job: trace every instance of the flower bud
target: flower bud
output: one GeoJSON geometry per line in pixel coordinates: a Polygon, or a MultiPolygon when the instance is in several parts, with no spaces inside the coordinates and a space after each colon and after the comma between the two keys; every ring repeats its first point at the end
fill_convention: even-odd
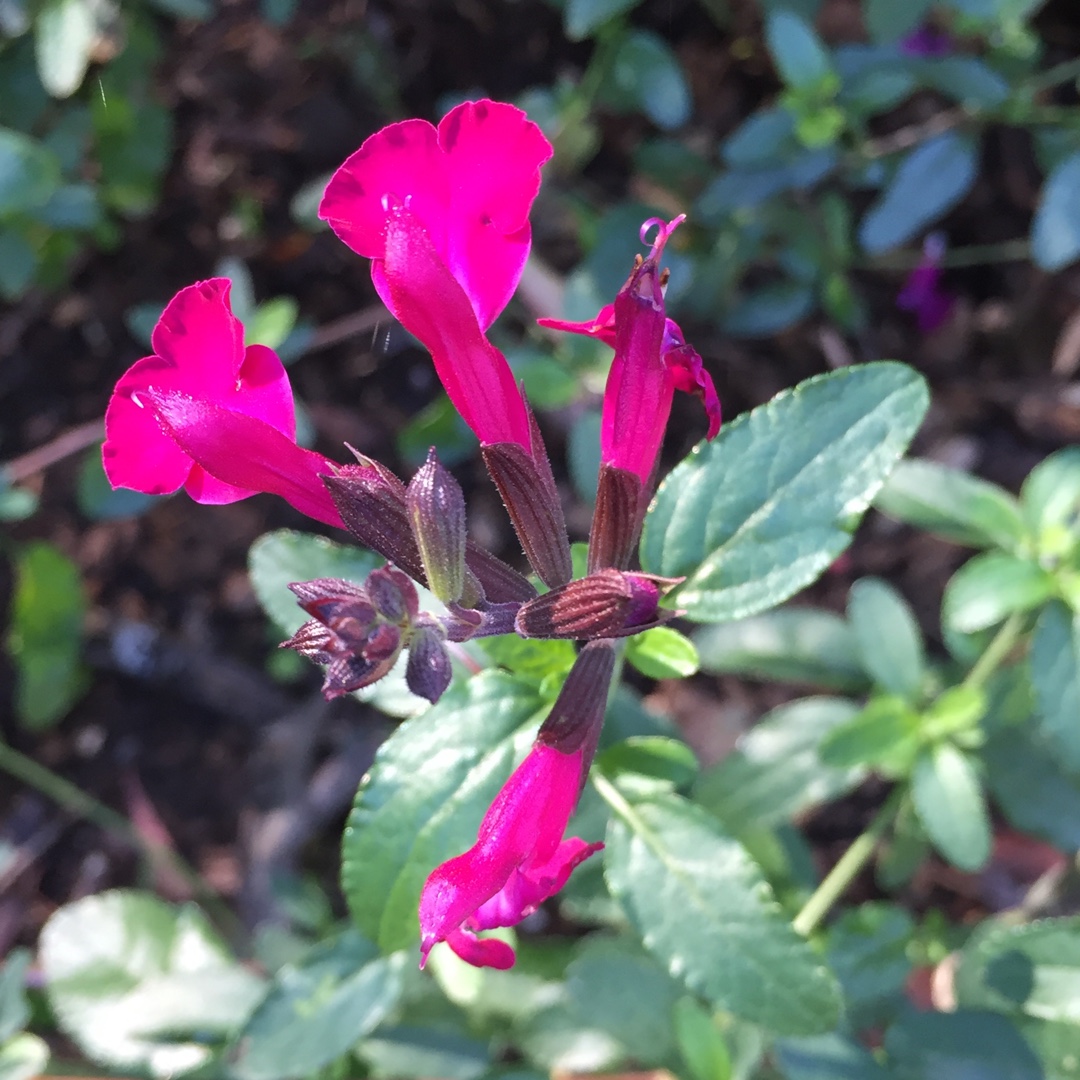
{"type": "Polygon", "coordinates": [[[628,636],[661,624],[675,617],[679,612],[659,609],[659,600],[680,580],[607,568],[553,590],[522,606],[515,620],[515,629],[522,637],[587,640],[628,636]]]}
{"type": "Polygon", "coordinates": [[[453,477],[438,460],[432,447],[425,463],[414,476],[407,489],[406,504],[413,532],[426,573],[429,588],[444,603],[455,603],[461,599],[465,588],[466,514],[463,492],[453,477]]]}
{"type": "Polygon", "coordinates": [[[452,665],[444,643],[444,637],[437,625],[417,626],[411,636],[406,673],[406,682],[411,692],[434,703],[442,696],[452,680],[452,665]]]}

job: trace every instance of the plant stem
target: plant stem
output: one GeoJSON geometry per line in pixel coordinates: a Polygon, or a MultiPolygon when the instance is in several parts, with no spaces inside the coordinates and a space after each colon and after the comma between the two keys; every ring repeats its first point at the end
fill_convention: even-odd
{"type": "MultiPolygon", "coordinates": [[[[963,246],[946,251],[941,258],[940,264],[951,268],[1028,260],[1031,253],[1030,242],[1026,237],[992,243],[963,246]]],[[[908,271],[919,265],[924,259],[922,252],[901,252],[855,261],[852,265],[858,269],[908,271]]]]}
{"type": "Polygon", "coordinates": [[[73,814],[105,830],[121,836],[150,861],[165,862],[184,880],[224,933],[237,941],[245,934],[242,925],[220,896],[192,866],[171,848],[149,842],[134,828],[129,820],[67,780],[0,740],[0,770],[34,789],[73,814]]]}
{"type": "Polygon", "coordinates": [[[1030,92],[1036,92],[1053,87],[1069,80],[1080,78],[1080,57],[1062,62],[1034,76],[1023,84],[1023,88],[1030,92]]]}
{"type": "Polygon", "coordinates": [[[981,688],[1012,650],[1018,641],[1026,619],[1022,613],[1014,613],[1004,623],[963,680],[962,685],[972,688],[981,688]]]}
{"type": "Polygon", "coordinates": [[[794,930],[807,937],[821,922],[836,902],[866,865],[873,854],[879,841],[890,826],[900,806],[905,790],[899,786],[891,794],[876,814],[868,827],[851,845],[819,885],[793,921],[794,930]]]}

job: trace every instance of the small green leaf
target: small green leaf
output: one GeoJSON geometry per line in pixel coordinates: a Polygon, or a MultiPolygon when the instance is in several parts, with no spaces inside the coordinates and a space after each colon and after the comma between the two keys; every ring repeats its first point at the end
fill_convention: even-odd
{"type": "Polygon", "coordinates": [[[257,306],[245,324],[245,344],[261,344],[274,350],[278,349],[289,336],[295,327],[298,313],[298,305],[294,298],[287,296],[280,296],[269,300],[257,306]]]}
{"type": "Polygon", "coordinates": [[[1028,532],[1017,500],[1002,488],[958,470],[926,460],[904,460],[896,466],[875,500],[875,506],[884,513],[958,543],[975,547],[1000,547],[1015,552],[1025,541],[1028,532]]]}
{"type": "Polygon", "coordinates": [[[35,1080],[44,1074],[49,1057],[49,1046],[40,1038],[32,1034],[22,1033],[4,1043],[0,1043],[0,1080],[35,1080]]]}
{"type": "Polygon", "coordinates": [[[993,627],[1015,612],[1024,612],[1039,606],[1055,593],[1054,578],[1035,563],[1000,551],[990,551],[975,556],[960,568],[948,583],[943,601],[942,618],[949,628],[968,634],[993,627]]]}
{"type": "Polygon", "coordinates": [[[476,1080],[488,1072],[491,1066],[491,1052],[487,1040],[473,1038],[452,1029],[447,1031],[441,1027],[415,1027],[402,1025],[381,1028],[378,1033],[362,1040],[356,1048],[356,1053],[368,1067],[368,1075],[377,1080],[426,1080],[435,1076],[442,1080],[476,1080]]]}
{"type": "Polygon", "coordinates": [[[845,699],[822,697],[793,702],[773,710],[741,739],[736,750],[702,775],[694,790],[694,799],[736,832],[756,826],[768,827],[780,824],[806,808],[828,800],[856,786],[865,774],[861,768],[837,768],[824,764],[818,749],[830,733],[858,714],[858,705],[845,699]]]}
{"type": "Polygon", "coordinates": [[[723,319],[724,329],[732,336],[750,338],[769,337],[790,327],[811,313],[814,306],[814,290],[810,285],[794,282],[782,282],[764,286],[741,297],[723,319]]]}
{"type": "Polygon", "coordinates": [[[76,496],[80,511],[93,521],[111,520],[137,516],[151,507],[160,497],[149,495],[126,488],[113,489],[104,472],[100,447],[96,446],[83,457],[78,476],[76,496]]]}
{"type": "Polygon", "coordinates": [[[692,636],[701,658],[701,669],[711,674],[735,674],[753,678],[809,684],[832,690],[858,692],[868,688],[869,680],[859,658],[854,637],[846,621],[831,612],[808,607],[786,607],[746,618],[701,628],[692,636]]]}
{"type": "Polygon", "coordinates": [[[48,727],[64,716],[85,688],[85,677],[80,658],[86,599],[78,567],[48,543],[38,542],[29,545],[20,551],[16,564],[16,586],[7,641],[18,671],[16,706],[22,722],[33,728],[48,727]]]}
{"type": "Polygon", "coordinates": [[[385,562],[378,555],[359,547],[337,544],[322,537],[291,530],[277,530],[260,536],[251,546],[248,556],[248,564],[252,585],[261,605],[283,634],[291,636],[309,617],[298,605],[287,584],[323,577],[336,577],[361,583],[373,569],[385,562]]]}
{"type": "Polygon", "coordinates": [[[474,456],[477,444],[476,438],[445,394],[440,394],[411,418],[398,432],[396,440],[397,451],[408,464],[418,467],[423,463],[431,446],[435,447],[441,462],[449,468],[474,456]]]}
{"type": "Polygon", "coordinates": [[[676,1001],[673,1015],[675,1035],[679,1052],[689,1072],[689,1080],[732,1080],[732,1063],[730,1051],[714,1019],[694,998],[687,996],[676,1001]]]}
{"type": "Polygon", "coordinates": [[[498,665],[517,675],[538,680],[565,676],[573,665],[576,653],[572,642],[563,640],[523,639],[514,634],[508,634],[479,639],[479,647],[498,665]]]}
{"type": "Polygon", "coordinates": [[[28,489],[11,487],[0,471],[0,522],[11,522],[24,520],[32,515],[37,509],[39,500],[36,494],[28,489]]]}
{"type": "Polygon", "coordinates": [[[647,948],[680,980],[715,1006],[780,1033],[807,1034],[829,1030],[838,1018],[840,1001],[836,983],[808,943],[793,931],[758,870],[741,845],[720,830],[715,820],[685,801],[669,794],[635,804],[626,821],[614,817],[609,827],[605,857],[605,875],[613,895],[625,909],[647,948]]]}
{"type": "Polygon", "coordinates": [[[990,823],[981,786],[971,759],[949,743],[940,743],[921,755],[916,764],[913,776],[912,794],[916,811],[931,840],[946,859],[960,869],[973,872],[982,868],[989,858],[991,845],[990,823]]]}
{"type": "Polygon", "coordinates": [[[566,988],[570,1011],[584,1027],[602,1032],[616,1040],[629,1058],[645,1066],[658,1066],[667,1060],[674,1047],[672,1013],[681,988],[663,968],[636,943],[625,938],[589,937],[566,971],[566,988]]]}
{"type": "Polygon", "coordinates": [[[1059,754],[1065,767],[1080,772],[1080,614],[1073,613],[1063,604],[1056,602],[1047,606],[1039,617],[1032,640],[1030,661],[1032,681],[1036,696],[1041,730],[1059,754]]]}
{"type": "Polygon", "coordinates": [[[0,970],[0,1045],[17,1033],[27,1024],[30,1014],[25,992],[25,982],[32,958],[30,952],[25,949],[14,949],[9,953],[0,970]]]}
{"type": "Polygon", "coordinates": [[[848,601],[848,616],[864,668],[883,689],[913,702],[919,699],[925,674],[925,656],[922,635],[911,608],[899,593],[883,580],[875,578],[863,578],[853,584],[848,601]]]}
{"type": "Polygon", "coordinates": [[[814,580],[848,546],[854,526],[921,422],[928,401],[924,379],[902,364],[876,363],[815,377],[725,426],[711,444],[702,444],[663,481],[646,519],[640,551],[644,569],[665,576],[688,578],[671,601],[696,621],[720,621],[747,616],[779,603],[814,580]]]}
{"type": "Polygon", "coordinates": [[[616,743],[602,751],[597,760],[598,767],[606,774],[614,777],[624,773],[628,773],[659,780],[669,787],[680,788],[688,787],[696,778],[700,770],[696,756],[691,748],[679,740],[660,736],[636,736],[616,743]]]}
{"type": "Polygon", "coordinates": [[[599,411],[592,409],[581,414],[572,424],[568,439],[568,466],[575,491],[581,500],[590,505],[595,504],[599,470],[601,458],[601,415],[599,411]]]}
{"type": "Polygon", "coordinates": [[[47,0],[34,22],[37,69],[42,83],[52,96],[58,98],[68,98],[81,85],[88,67],[97,32],[94,10],[89,0],[47,0]]]}
{"type": "Polygon", "coordinates": [[[0,216],[16,215],[44,205],[59,185],[60,177],[59,161],[42,144],[21,132],[0,128],[0,216]]]}
{"type": "Polygon", "coordinates": [[[885,1034],[885,1048],[891,1074],[901,1080],[939,1080],[967,1078],[971,1080],[1045,1080],[1038,1061],[1020,1034],[996,1013],[964,1010],[948,1013],[909,1010],[885,1034]]]}
{"type": "Polygon", "coordinates": [[[342,885],[353,916],[361,931],[386,953],[413,946],[418,938],[417,906],[423,883],[435,866],[472,846],[485,811],[525,750],[544,705],[534,685],[495,671],[485,671],[464,683],[452,686],[442,699],[420,717],[405,722],[382,745],[357,795],[343,838],[342,885]]]}
{"type": "Polygon", "coordinates": [[[873,42],[887,44],[897,41],[918,28],[934,0],[910,0],[904,3],[898,3],[894,0],[866,0],[864,11],[864,20],[873,42]]]}
{"type": "Polygon", "coordinates": [[[978,687],[961,684],[946,689],[927,709],[922,720],[922,734],[927,740],[932,741],[955,737],[976,727],[987,712],[986,694],[978,687]]]}
{"type": "Polygon", "coordinates": [[[787,87],[803,90],[816,90],[836,76],[830,57],[811,25],[790,10],[780,8],[768,13],[765,30],[767,46],[780,75],[787,87]]]}
{"type": "Polygon", "coordinates": [[[860,224],[859,237],[862,248],[872,254],[882,252],[903,244],[946,213],[964,198],[973,185],[978,172],[977,145],[969,138],[950,131],[919,144],[905,156],[882,195],[873,203],[860,224]]]}
{"type": "Polygon", "coordinates": [[[1070,447],[1050,455],[1029,473],[1021,490],[1021,502],[1024,514],[1033,533],[1037,537],[1040,551],[1052,559],[1062,557],[1080,542],[1080,448],[1070,447]]]}
{"type": "Polygon", "coordinates": [[[631,30],[621,36],[600,94],[607,105],[625,111],[640,110],[660,128],[667,130],[679,127],[689,118],[691,101],[686,79],[676,54],[662,38],[648,30],[631,30]]]}
{"type": "Polygon", "coordinates": [[[984,922],[961,952],[955,983],[958,1003],[963,1007],[988,1009],[1007,1014],[1025,1014],[1037,1019],[1080,1024],[1080,919],[1072,917],[1049,919],[1023,926],[991,921],[984,922]]]}
{"type": "Polygon", "coordinates": [[[567,0],[564,10],[564,25],[566,36],[572,41],[580,41],[593,35],[595,31],[612,19],[637,7],[641,0],[567,0]]]}
{"type": "Polygon", "coordinates": [[[656,679],[686,678],[696,673],[700,666],[697,650],[693,642],[673,628],[663,626],[651,629],[630,638],[627,644],[626,658],[629,663],[645,676],[656,679]]]}
{"type": "Polygon", "coordinates": [[[64,906],[52,915],[41,933],[39,954],[51,1006],[61,1028],[87,1056],[117,1068],[148,1072],[163,1079],[198,1067],[210,1061],[214,1042],[220,1043],[239,1028],[262,993],[263,982],[233,959],[196,907],[174,909],[147,893],[118,890],[94,895],[64,906]]]}
{"type": "Polygon", "coordinates": [[[238,1053],[231,1067],[240,1080],[283,1080],[312,1074],[346,1054],[359,1039],[372,1032],[395,1006],[401,992],[402,955],[381,959],[372,945],[350,930],[316,946],[302,960],[281,969],[235,1041],[238,1053]]]}
{"type": "Polygon", "coordinates": [[[1060,270],[1080,256],[1080,153],[1074,153],[1056,166],[1045,182],[1041,199],[1032,223],[1031,236],[1033,259],[1041,268],[1052,271],[1060,270]]]}
{"type": "Polygon", "coordinates": [[[857,766],[868,766],[884,768],[892,774],[903,775],[911,768],[918,745],[920,726],[919,717],[904,699],[897,697],[882,697],[871,700],[865,708],[850,720],[831,731],[822,741],[819,749],[821,760],[828,765],[837,768],[851,768],[857,766]]]}

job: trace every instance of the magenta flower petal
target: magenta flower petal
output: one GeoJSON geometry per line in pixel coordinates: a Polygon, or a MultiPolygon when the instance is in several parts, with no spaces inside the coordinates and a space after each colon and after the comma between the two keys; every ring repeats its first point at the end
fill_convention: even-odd
{"type": "Polygon", "coordinates": [[[459,105],[444,117],[437,129],[424,121],[412,120],[388,126],[369,138],[331,177],[319,213],[343,241],[360,254],[377,261],[385,257],[387,215],[396,207],[406,207],[426,229],[437,255],[465,291],[481,328],[485,331],[510,298],[519,281],[532,239],[527,216],[540,185],[540,168],[553,151],[538,127],[520,110],[508,104],[486,100],[459,105]]]}
{"type": "Polygon", "coordinates": [[[154,415],[164,437],[171,439],[194,465],[187,491],[198,501],[214,502],[233,501],[228,495],[229,488],[247,494],[267,491],[283,498],[300,511],[317,520],[343,528],[342,520],[321,478],[337,471],[333,462],[319,454],[302,448],[264,420],[177,392],[150,390],[141,395],[154,415]]]}
{"type": "Polygon", "coordinates": [[[609,304],[604,306],[593,320],[582,322],[573,322],[548,318],[537,319],[538,325],[549,328],[593,337],[614,348],[616,339],[615,330],[615,311],[614,304],[609,304]]]}
{"type": "Polygon", "coordinates": [[[439,377],[451,400],[467,424],[483,443],[516,442],[531,453],[531,435],[527,410],[519,388],[505,357],[485,336],[464,290],[442,262],[423,224],[410,211],[400,207],[387,217],[385,260],[372,266],[373,281],[405,328],[421,340],[430,351],[439,377]]]}
{"type": "Polygon", "coordinates": [[[172,493],[192,480],[188,490],[201,492],[202,501],[219,503],[235,501],[254,493],[218,483],[199,474],[192,476],[193,463],[162,430],[159,421],[147,407],[147,390],[175,391],[259,418],[291,440],[296,429],[292,393],[284,368],[275,354],[263,346],[243,347],[243,327],[229,309],[229,279],[219,278],[194,284],[180,291],[166,307],[151,336],[155,354],[138,361],[120,378],[107,408],[103,463],[112,486],[131,488],[153,494],[172,493]]]}
{"type": "Polygon", "coordinates": [[[577,800],[591,747],[569,754],[538,742],[505,784],[481,823],[476,846],[436,868],[427,880],[420,900],[421,950],[424,961],[436,942],[446,940],[461,956],[461,934],[470,936],[483,929],[516,924],[562,887],[574,867],[603,845],[561,839],[577,800]]]}

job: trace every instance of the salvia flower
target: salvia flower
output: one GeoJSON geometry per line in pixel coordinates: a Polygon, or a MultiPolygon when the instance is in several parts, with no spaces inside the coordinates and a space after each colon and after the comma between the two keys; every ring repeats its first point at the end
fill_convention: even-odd
{"type": "Polygon", "coordinates": [[[318,213],[350,248],[371,260],[372,282],[394,316],[427,347],[454,406],[483,443],[513,442],[532,447],[526,405],[505,357],[486,339],[485,332],[516,289],[531,246],[530,208],[540,186],[540,168],[553,151],[540,129],[513,105],[486,100],[463,103],[445,116],[437,127],[417,118],[393,124],[370,136],[330,179],[318,213]]]}
{"type": "Polygon", "coordinates": [[[943,325],[951,315],[956,299],[941,287],[942,262],[946,249],[946,242],[942,233],[932,233],[925,237],[922,260],[910,273],[897,297],[896,303],[899,308],[914,314],[919,332],[924,335],[928,335],[943,325]]]}
{"type": "Polygon", "coordinates": [[[591,322],[573,323],[551,319],[539,319],[540,325],[596,337],[616,349],[604,394],[601,435],[601,462],[636,474],[643,485],[649,482],[666,428],[675,389],[695,394],[703,401],[708,419],[707,439],[714,438],[720,427],[720,406],[711,377],[704,368],[700,356],[685,340],[680,327],[666,315],[663,291],[667,275],[659,266],[665,244],[685,218],[684,214],[667,223],[652,218],[641,227],[642,242],[653,227],[658,230],[649,255],[638,261],[613,304],[605,306],[591,322]]]}
{"type": "Polygon", "coordinates": [[[169,494],[183,487],[197,502],[215,504],[235,502],[258,492],[273,492],[318,521],[340,526],[340,518],[319,476],[332,471],[333,462],[296,444],[293,396],[283,365],[274,352],[263,345],[244,346],[242,323],[231,313],[228,278],[215,278],[183,288],[166,307],[152,333],[153,354],[136,362],[117,383],[106,412],[103,464],[111,484],[151,494],[169,494]]]}
{"type": "Polygon", "coordinates": [[[423,888],[419,909],[421,933],[421,967],[436,943],[445,941],[458,956],[474,965],[506,969],[515,962],[512,947],[497,939],[477,937],[479,931],[515,925],[563,887],[575,867],[603,846],[576,838],[562,839],[594,755],[614,664],[611,642],[591,642],[582,650],[528,756],[510,777],[484,816],[474,847],[434,869],[423,888]]]}

